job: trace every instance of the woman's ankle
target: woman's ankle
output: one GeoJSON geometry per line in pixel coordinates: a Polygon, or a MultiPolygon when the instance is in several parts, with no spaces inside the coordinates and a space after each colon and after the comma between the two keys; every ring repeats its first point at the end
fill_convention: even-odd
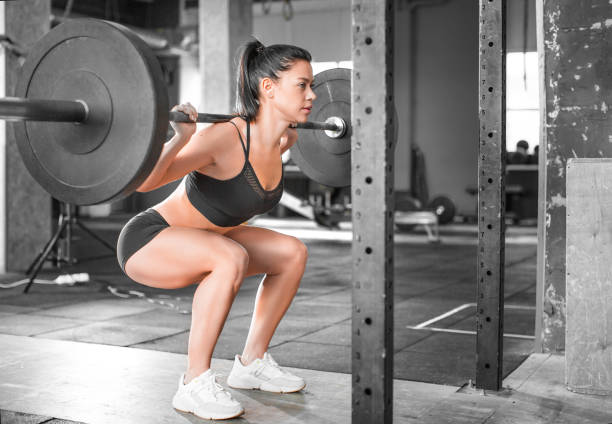
{"type": "Polygon", "coordinates": [[[185,384],[187,384],[192,380],[202,374],[206,372],[210,367],[206,368],[189,369],[185,372],[183,382],[185,384]]]}
{"type": "Polygon", "coordinates": [[[259,355],[247,352],[247,353],[242,352],[244,353],[243,354],[239,356],[240,362],[241,362],[243,366],[247,366],[254,361],[254,360],[258,358],[262,359],[263,358],[263,354],[259,355]]]}

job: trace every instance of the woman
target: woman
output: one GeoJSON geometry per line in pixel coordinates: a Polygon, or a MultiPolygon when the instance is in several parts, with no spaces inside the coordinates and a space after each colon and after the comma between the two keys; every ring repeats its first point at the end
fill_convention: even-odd
{"type": "MultiPolygon", "coordinates": [[[[283,370],[266,351],[275,330],[297,291],[307,261],[307,248],[298,239],[266,229],[243,225],[252,216],[268,211],[279,202],[283,189],[281,154],[296,142],[297,133],[289,124],[307,121],[315,96],[311,87],[313,80],[310,54],[302,48],[285,45],[264,46],[255,39],[244,46],[237,75],[237,117],[228,122],[214,124],[195,134],[195,124],[171,123],[176,133],[166,144],[155,167],[137,191],[149,191],[185,176],[184,180],[167,199],[131,219],[122,230],[118,243],[118,258],[123,270],[131,279],[150,287],[174,289],[198,283],[193,300],[191,326],[188,347],[188,369],[180,378],[178,390],[173,399],[174,408],[208,419],[225,419],[241,415],[244,411],[241,405],[217,383],[210,367],[212,353],[233,301],[245,276],[266,274],[257,291],[253,316],[242,355],[236,355],[228,381],[229,387],[277,392],[295,392],[305,387],[304,380],[283,370]]],[[[194,122],[198,112],[188,103],[173,108],[188,114],[194,122]]]]}

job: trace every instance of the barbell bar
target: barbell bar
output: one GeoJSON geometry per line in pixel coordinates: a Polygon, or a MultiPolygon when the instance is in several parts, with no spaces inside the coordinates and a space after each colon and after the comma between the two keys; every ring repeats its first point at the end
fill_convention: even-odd
{"type": "Polygon", "coordinates": [[[86,120],[87,116],[87,107],[83,102],[68,100],[50,100],[14,98],[0,98],[0,119],[15,121],[26,120],[52,122],[82,122],[86,120]]]}
{"type": "MultiPolygon", "coordinates": [[[[168,121],[188,122],[188,116],[178,111],[170,111],[167,89],[159,62],[152,51],[139,36],[120,24],[94,19],[74,19],[56,26],[32,46],[23,64],[13,98],[0,99],[0,118],[12,121],[19,151],[28,171],[41,186],[55,198],[76,205],[88,205],[119,200],[136,190],[148,176],[157,162],[168,132],[168,121]]],[[[350,89],[351,70],[338,68],[318,73],[312,88],[317,96],[311,112],[312,121],[298,124],[299,141],[291,147],[291,157],[306,176],[322,184],[338,187],[350,185],[351,121],[350,89]]],[[[235,117],[230,115],[200,113],[197,122],[223,122],[235,117]]]]}
{"type": "MultiPolygon", "coordinates": [[[[33,99],[9,97],[10,98],[0,98],[0,119],[7,120],[14,120],[54,122],[86,123],[89,107],[84,101],[76,100],[55,100],[33,99]]],[[[346,127],[344,120],[338,117],[330,117],[328,122],[319,122],[311,121],[295,124],[293,128],[300,128],[326,131],[334,134],[333,138],[337,138],[336,133],[342,134],[346,127]]],[[[221,114],[198,113],[196,123],[215,123],[228,121],[236,117],[235,115],[221,114]]],[[[179,111],[169,111],[169,121],[185,123],[192,122],[187,114],[179,111]]]]}

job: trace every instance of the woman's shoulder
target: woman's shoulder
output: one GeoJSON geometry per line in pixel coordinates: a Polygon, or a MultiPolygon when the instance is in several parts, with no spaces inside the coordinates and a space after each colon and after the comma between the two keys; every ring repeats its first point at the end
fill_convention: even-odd
{"type": "Polygon", "coordinates": [[[224,122],[214,123],[200,130],[195,136],[199,138],[205,143],[207,148],[218,150],[222,150],[226,147],[231,144],[231,140],[238,139],[238,134],[236,126],[240,127],[238,123],[234,124],[229,121],[224,122]]]}

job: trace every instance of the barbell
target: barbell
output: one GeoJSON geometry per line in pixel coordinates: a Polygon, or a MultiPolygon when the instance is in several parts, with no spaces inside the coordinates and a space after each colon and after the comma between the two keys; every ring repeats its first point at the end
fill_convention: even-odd
{"type": "MultiPolygon", "coordinates": [[[[189,122],[188,116],[181,112],[169,111],[169,102],[161,68],[154,54],[141,38],[120,24],[94,19],[77,19],[62,23],[50,31],[32,47],[23,65],[15,92],[16,97],[0,99],[0,119],[13,121],[19,151],[28,170],[39,184],[56,199],[76,205],[88,205],[118,200],[135,191],[152,171],[160,155],[167,133],[169,121],[189,122]]],[[[311,116],[317,120],[298,124],[299,140],[291,149],[293,160],[309,178],[326,185],[338,187],[350,185],[350,151],[351,147],[350,102],[350,69],[332,69],[316,75],[313,89],[318,98],[313,105],[311,116]]],[[[236,117],[232,115],[198,113],[197,122],[222,122],[236,117]]]]}

